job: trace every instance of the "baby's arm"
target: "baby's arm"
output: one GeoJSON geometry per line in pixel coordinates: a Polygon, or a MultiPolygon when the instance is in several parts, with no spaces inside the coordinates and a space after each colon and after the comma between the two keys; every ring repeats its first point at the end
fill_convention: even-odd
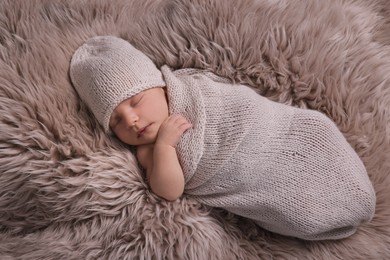
{"type": "Polygon", "coordinates": [[[176,153],[176,146],[184,132],[191,127],[191,124],[183,117],[179,115],[172,115],[161,125],[156,142],[153,146],[146,146],[138,147],[137,153],[137,157],[140,163],[146,171],[151,190],[157,195],[167,200],[171,201],[175,200],[181,196],[184,190],[184,179],[183,172],[176,153]]]}

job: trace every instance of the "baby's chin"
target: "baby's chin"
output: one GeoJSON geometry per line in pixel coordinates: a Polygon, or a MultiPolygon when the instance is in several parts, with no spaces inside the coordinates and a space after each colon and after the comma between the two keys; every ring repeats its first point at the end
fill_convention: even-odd
{"type": "Polygon", "coordinates": [[[155,138],[138,138],[140,139],[133,142],[129,142],[128,140],[122,140],[120,139],[122,142],[128,145],[133,146],[150,145],[154,145],[155,141],[155,138]]]}

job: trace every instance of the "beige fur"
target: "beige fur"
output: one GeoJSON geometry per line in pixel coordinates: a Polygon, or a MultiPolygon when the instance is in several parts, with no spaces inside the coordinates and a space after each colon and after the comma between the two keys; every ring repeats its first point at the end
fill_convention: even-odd
{"type": "Polygon", "coordinates": [[[0,5],[0,255],[2,259],[259,259],[384,259],[390,257],[390,93],[389,6],[388,1],[338,0],[277,0],[175,0],[163,1],[113,0],[69,1],[51,0],[2,0],[0,5]],[[324,112],[335,121],[364,162],[377,194],[376,214],[371,223],[363,225],[353,237],[339,241],[306,242],[269,233],[257,227],[251,222],[219,210],[210,210],[187,197],[173,203],[162,202],[149,192],[132,154],[116,140],[107,137],[78,98],[70,83],[68,74],[70,58],[75,50],[89,37],[108,34],[123,37],[143,51],[159,65],[166,64],[175,68],[189,67],[204,68],[237,82],[249,84],[270,99],[295,106],[312,108],[324,112]]]}

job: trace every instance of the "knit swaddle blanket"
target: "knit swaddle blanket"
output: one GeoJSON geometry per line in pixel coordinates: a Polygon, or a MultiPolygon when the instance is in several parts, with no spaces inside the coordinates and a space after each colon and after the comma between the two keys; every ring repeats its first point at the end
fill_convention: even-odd
{"type": "Polygon", "coordinates": [[[347,237],[355,232],[359,224],[369,221],[373,216],[375,208],[375,193],[364,166],[360,159],[333,122],[320,112],[295,108],[271,101],[259,95],[247,86],[230,84],[225,80],[211,73],[192,69],[173,71],[163,65],[162,72],[166,83],[170,112],[182,114],[193,124],[193,128],[186,132],[177,146],[177,153],[184,172],[186,184],[185,193],[195,198],[201,203],[214,207],[219,207],[241,216],[252,219],[260,226],[270,231],[309,240],[336,239],[347,237]]]}

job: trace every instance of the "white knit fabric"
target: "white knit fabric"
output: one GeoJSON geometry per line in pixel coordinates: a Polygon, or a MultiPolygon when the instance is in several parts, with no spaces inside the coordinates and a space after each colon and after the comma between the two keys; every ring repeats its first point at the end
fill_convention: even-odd
{"type": "Polygon", "coordinates": [[[109,120],[112,112],[117,105],[126,99],[140,92],[154,87],[165,86],[161,73],[149,58],[126,41],[114,36],[98,36],[90,39],[77,49],[72,58],[70,69],[70,76],[73,84],[80,97],[87,105],[107,133],[110,131],[109,126],[109,120]]]}
{"type": "Polygon", "coordinates": [[[373,216],[375,208],[375,193],[362,162],[332,121],[319,112],[295,108],[270,101],[262,97],[246,86],[227,84],[213,74],[195,70],[182,70],[173,72],[165,65],[162,70],[167,87],[171,113],[180,113],[189,119],[195,126],[184,134],[177,148],[179,159],[184,170],[186,183],[185,192],[206,205],[223,208],[233,213],[255,220],[261,227],[277,233],[309,240],[336,239],[347,237],[355,232],[359,224],[369,221],[373,216]]]}

